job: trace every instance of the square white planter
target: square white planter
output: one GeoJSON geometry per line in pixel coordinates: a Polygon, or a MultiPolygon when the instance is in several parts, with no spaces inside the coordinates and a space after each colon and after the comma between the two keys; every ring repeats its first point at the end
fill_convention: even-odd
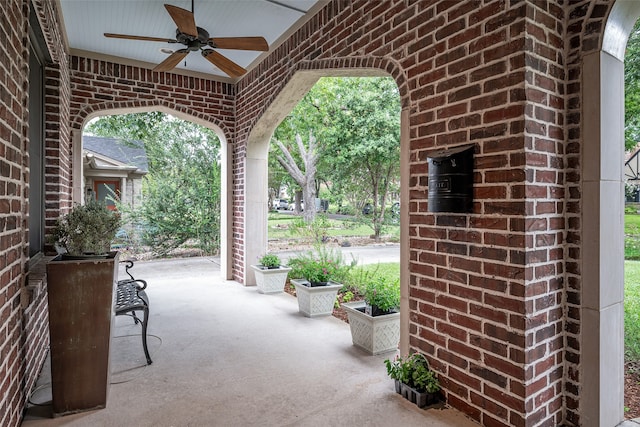
{"type": "Polygon", "coordinates": [[[352,337],[352,341],[354,345],[361,348],[370,354],[374,355],[397,350],[400,337],[400,312],[395,312],[380,316],[373,317],[366,314],[362,311],[357,309],[363,309],[366,305],[364,301],[356,301],[358,302],[344,303],[341,306],[347,311],[352,337]]]}
{"type": "Polygon", "coordinates": [[[325,286],[310,287],[305,285],[308,281],[304,279],[295,279],[290,282],[295,285],[299,309],[300,312],[307,317],[323,316],[332,314],[334,305],[338,291],[342,288],[342,284],[334,282],[330,282],[325,286]]]}
{"type": "Polygon", "coordinates": [[[260,266],[252,265],[251,266],[255,273],[257,287],[259,292],[265,294],[283,292],[287,277],[288,274],[291,269],[290,267],[281,266],[278,268],[268,269],[264,269],[260,266]]]}

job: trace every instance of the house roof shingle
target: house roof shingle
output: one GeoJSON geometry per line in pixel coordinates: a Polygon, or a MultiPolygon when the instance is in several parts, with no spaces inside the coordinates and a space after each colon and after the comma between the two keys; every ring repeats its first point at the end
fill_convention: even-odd
{"type": "Polygon", "coordinates": [[[83,135],[83,148],[88,151],[116,160],[123,163],[138,167],[138,171],[148,173],[148,162],[143,142],[139,141],[125,141],[117,138],[88,136],[83,135]]]}

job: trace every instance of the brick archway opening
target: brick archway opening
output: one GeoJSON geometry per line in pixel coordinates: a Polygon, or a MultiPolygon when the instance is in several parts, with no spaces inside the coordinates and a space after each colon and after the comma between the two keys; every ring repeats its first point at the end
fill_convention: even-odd
{"type": "Polygon", "coordinates": [[[582,81],[584,98],[582,179],[583,183],[583,241],[581,333],[581,356],[583,389],[580,404],[583,425],[615,426],[624,419],[624,216],[624,188],[623,177],[624,141],[624,55],[628,38],[640,12],[640,3],[616,1],[606,23],[601,49],[584,56],[582,66],[583,74],[582,81]]]}
{"type": "Polygon", "coordinates": [[[162,104],[153,104],[131,108],[126,102],[120,107],[115,103],[106,108],[94,108],[84,116],[79,123],[80,129],[72,129],[73,183],[73,201],[77,203],[84,203],[83,179],[82,142],[82,134],[85,127],[90,120],[98,117],[112,115],[139,113],[155,111],[165,113],[182,120],[194,123],[212,130],[218,137],[220,141],[221,173],[220,204],[220,259],[221,277],[226,278],[231,274],[231,250],[227,247],[229,239],[231,223],[230,216],[232,211],[228,205],[231,199],[227,183],[231,181],[230,151],[224,129],[217,124],[207,120],[202,117],[189,114],[179,110],[168,107],[162,104]]]}
{"type": "MultiPolygon", "coordinates": [[[[306,70],[296,72],[278,94],[254,126],[248,138],[246,154],[246,179],[245,222],[244,227],[246,235],[252,237],[245,239],[245,260],[252,260],[264,253],[267,247],[268,182],[267,165],[270,139],[277,126],[292,110],[321,77],[391,77],[388,73],[378,69],[335,69],[331,70],[306,70]]],[[[409,255],[408,203],[409,157],[409,109],[401,102],[402,108],[400,120],[400,163],[401,167],[400,188],[401,209],[400,214],[400,274],[401,296],[401,335],[400,348],[404,355],[409,349],[408,337],[409,331],[409,255]]],[[[243,275],[245,285],[255,285],[255,277],[249,269],[249,262],[245,262],[243,275]]]]}

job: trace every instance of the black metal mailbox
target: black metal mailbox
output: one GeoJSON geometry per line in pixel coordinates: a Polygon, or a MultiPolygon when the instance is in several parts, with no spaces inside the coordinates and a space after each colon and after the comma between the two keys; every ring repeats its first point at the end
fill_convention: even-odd
{"type": "Polygon", "coordinates": [[[431,152],[428,155],[428,212],[470,213],[473,209],[473,161],[474,145],[465,145],[459,147],[431,152]]]}

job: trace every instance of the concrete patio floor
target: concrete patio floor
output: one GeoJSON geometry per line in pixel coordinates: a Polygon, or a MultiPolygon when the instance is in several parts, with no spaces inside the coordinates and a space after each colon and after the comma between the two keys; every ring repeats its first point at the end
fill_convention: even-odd
{"type": "Polygon", "coordinates": [[[387,378],[383,360],[394,355],[369,356],[353,346],[348,325],[332,316],[310,319],[298,314],[297,300],[288,294],[262,295],[255,288],[220,279],[218,259],[198,258],[137,262],[133,270],[135,277],[147,279],[150,302],[149,341],[153,365],[145,366],[139,329],[129,317],[117,317],[112,350],[112,381],[106,409],[55,418],[51,416],[48,364],[43,370],[38,389],[29,400],[42,406],[30,406],[22,425],[26,427],[53,426],[348,426],[430,426],[469,427],[477,425],[459,412],[448,408],[420,409],[394,392],[393,382],[387,378]]]}

